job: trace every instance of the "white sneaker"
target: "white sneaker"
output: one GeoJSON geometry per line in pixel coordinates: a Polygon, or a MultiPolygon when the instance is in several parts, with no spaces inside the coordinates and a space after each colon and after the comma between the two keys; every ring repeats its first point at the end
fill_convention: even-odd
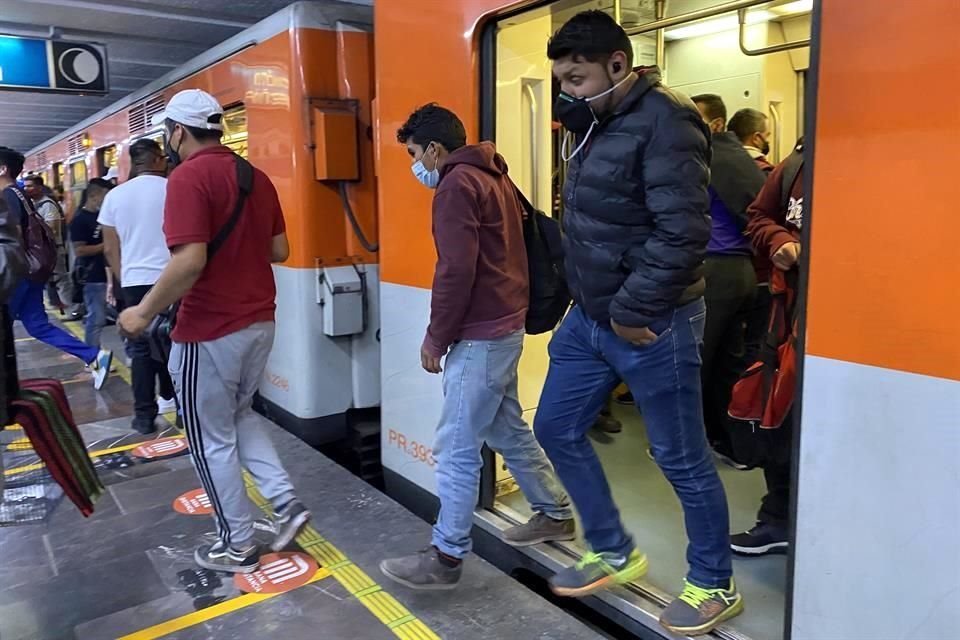
{"type": "Polygon", "coordinates": [[[176,403],[175,398],[165,399],[161,397],[157,399],[158,410],[159,414],[163,415],[176,412],[176,403]]]}
{"type": "Polygon", "coordinates": [[[94,379],[94,388],[99,391],[103,386],[106,380],[109,375],[113,356],[113,351],[101,349],[93,362],[88,363],[94,379]]]}

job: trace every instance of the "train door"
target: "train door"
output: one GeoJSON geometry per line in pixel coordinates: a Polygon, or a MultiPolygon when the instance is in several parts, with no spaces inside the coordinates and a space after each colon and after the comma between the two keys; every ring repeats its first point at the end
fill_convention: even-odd
{"type": "Polygon", "coordinates": [[[118,169],[118,153],[116,145],[110,145],[98,149],[96,153],[99,177],[105,177],[111,169],[118,169]]]}
{"type": "MultiPolygon", "coordinates": [[[[769,160],[775,163],[790,153],[802,128],[804,73],[808,65],[812,2],[758,2],[744,13],[716,11],[717,0],[673,0],[666,2],[580,0],[548,3],[500,19],[488,27],[484,85],[490,94],[486,102],[495,115],[482,114],[482,122],[492,123],[480,136],[495,140],[518,184],[543,211],[552,210],[565,168],[556,153],[564,131],[557,131],[551,112],[555,91],[545,50],[549,36],[578,11],[600,8],[617,17],[632,36],[636,65],[659,64],[667,85],[689,95],[712,93],[723,97],[729,117],[747,106],[767,114],[772,141],[769,160]]],[[[633,591],[657,603],[666,603],[686,571],[686,538],[680,505],[656,464],[646,454],[648,445],[642,418],[633,406],[612,405],[612,415],[623,423],[623,431],[616,434],[590,433],[627,528],[635,535],[639,547],[656,559],[644,581],[634,586],[633,591]]],[[[738,585],[749,603],[748,610],[721,633],[771,640],[783,637],[788,565],[785,555],[737,561],[735,568],[738,585]]],[[[766,487],[762,470],[740,471],[717,464],[728,495],[732,528],[739,531],[751,528],[766,487]]],[[[528,336],[520,366],[520,398],[528,424],[533,422],[548,364],[548,335],[528,336]]],[[[494,468],[486,474],[488,502],[483,507],[511,521],[526,521],[532,512],[498,457],[488,456],[494,468]]],[[[584,549],[581,541],[565,546],[570,556],[579,556],[584,549]]]]}

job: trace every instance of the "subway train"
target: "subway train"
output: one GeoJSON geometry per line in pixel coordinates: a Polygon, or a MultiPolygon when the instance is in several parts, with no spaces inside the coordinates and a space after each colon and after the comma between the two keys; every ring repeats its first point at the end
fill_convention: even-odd
{"type": "MultiPolygon", "coordinates": [[[[955,538],[960,525],[960,383],[960,340],[955,321],[960,305],[944,286],[960,277],[950,232],[957,188],[941,152],[960,144],[960,114],[955,99],[960,49],[948,45],[960,28],[954,0],[849,3],[842,0],[445,0],[297,2],[30,152],[27,168],[76,196],[88,179],[116,166],[126,175],[125,148],[138,137],[164,135],[149,123],[173,92],[202,87],[226,107],[226,143],[269,174],[279,190],[292,247],[290,260],[276,267],[278,336],[260,392],[263,412],[313,445],[364,435],[379,421],[380,458],[388,494],[429,519],[437,506],[431,443],[441,404],[440,381],[420,370],[419,348],[428,319],[435,254],[431,238],[430,193],[415,181],[395,131],[415,107],[435,100],[461,115],[471,141],[494,140],[511,167],[511,175],[537,207],[553,213],[564,172],[551,107],[556,90],[545,53],[546,40],[567,18],[584,9],[608,10],[630,33],[638,65],[660,65],[667,85],[689,95],[708,92],[722,95],[731,114],[742,106],[762,110],[771,121],[772,162],[784,158],[803,134],[806,166],[800,399],[794,442],[793,527],[789,555],[735,560],[735,572],[746,601],[746,612],[712,633],[718,638],[764,640],[952,637],[960,626],[960,553],[955,538]]],[[[643,638],[665,633],[655,621],[684,576],[684,538],[680,506],[648,457],[641,416],[623,409],[624,432],[595,444],[626,523],[653,562],[645,580],[583,601],[596,614],[643,638]]],[[[488,453],[474,523],[480,553],[514,575],[546,576],[582,553],[581,541],[514,550],[501,543],[500,531],[531,514],[496,454],[488,453]]],[[[764,489],[762,473],[721,469],[734,529],[748,529],[764,489]]],[[[532,422],[547,367],[547,336],[528,336],[521,365],[521,403],[532,422]]]]}

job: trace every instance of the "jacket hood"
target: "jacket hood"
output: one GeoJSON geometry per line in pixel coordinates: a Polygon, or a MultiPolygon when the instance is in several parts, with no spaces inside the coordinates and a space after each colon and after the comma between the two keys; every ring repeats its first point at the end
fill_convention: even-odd
{"type": "Polygon", "coordinates": [[[449,154],[440,172],[441,179],[457,165],[471,165],[497,176],[508,174],[508,166],[503,157],[497,152],[494,144],[490,142],[482,142],[478,144],[464,146],[449,154]]]}

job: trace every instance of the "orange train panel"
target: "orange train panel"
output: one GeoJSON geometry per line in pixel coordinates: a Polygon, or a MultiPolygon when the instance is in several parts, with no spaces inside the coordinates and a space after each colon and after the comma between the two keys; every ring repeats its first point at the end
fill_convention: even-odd
{"type": "Polygon", "coordinates": [[[950,288],[960,279],[956,234],[960,191],[950,153],[960,145],[960,90],[955,86],[960,63],[960,49],[953,44],[960,29],[956,0],[913,0],[909,2],[858,3],[855,12],[843,0],[825,0],[822,4],[821,55],[817,105],[807,354],[945,378],[960,380],[960,300],[950,288]]]}
{"type": "Polygon", "coordinates": [[[486,14],[517,4],[500,0],[463,0],[444,2],[433,0],[404,0],[400,2],[382,1],[374,2],[378,108],[378,190],[381,215],[381,277],[388,282],[424,288],[430,288],[436,259],[431,233],[431,192],[416,181],[411,172],[409,155],[396,141],[395,133],[414,109],[426,103],[438,102],[456,112],[465,125],[469,142],[478,142],[479,90],[478,20],[486,14]]]}
{"type": "MultiPolygon", "coordinates": [[[[225,106],[245,104],[248,122],[248,151],[251,162],[266,172],[277,186],[291,241],[291,256],[284,266],[311,269],[319,262],[376,261],[376,256],[352,248],[353,240],[336,187],[315,181],[306,98],[355,98],[366,104],[361,111],[361,127],[365,133],[370,123],[369,105],[372,83],[373,66],[350,62],[346,66],[335,62],[339,59],[370,61],[371,34],[357,31],[340,34],[333,30],[298,29],[273,36],[160,91],[167,100],[180,90],[197,87],[211,93],[225,106]]],[[[89,177],[95,177],[96,149],[113,144],[120,146],[121,176],[130,170],[125,146],[130,142],[126,107],[85,129],[91,143],[86,159],[89,177]]],[[[371,142],[361,137],[361,181],[351,184],[350,191],[356,214],[368,235],[375,240],[375,182],[373,174],[371,142]]],[[[65,139],[43,149],[48,164],[67,160],[67,144],[65,139]]],[[[28,169],[40,169],[35,155],[28,164],[28,169]]]]}

